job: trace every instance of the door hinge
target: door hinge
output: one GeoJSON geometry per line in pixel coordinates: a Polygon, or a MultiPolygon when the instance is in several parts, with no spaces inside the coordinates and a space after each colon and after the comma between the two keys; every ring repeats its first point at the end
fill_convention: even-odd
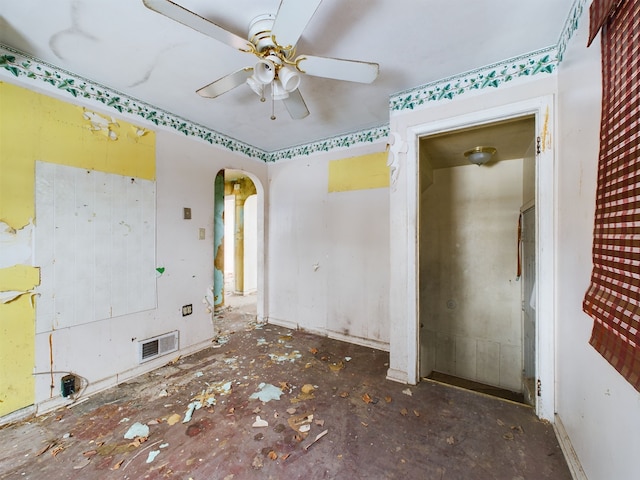
{"type": "Polygon", "coordinates": [[[541,138],[542,137],[538,136],[536,138],[536,153],[539,155],[541,152],[541,138]]]}
{"type": "Polygon", "coordinates": [[[537,396],[540,397],[541,395],[541,381],[539,378],[537,381],[537,396]]]}

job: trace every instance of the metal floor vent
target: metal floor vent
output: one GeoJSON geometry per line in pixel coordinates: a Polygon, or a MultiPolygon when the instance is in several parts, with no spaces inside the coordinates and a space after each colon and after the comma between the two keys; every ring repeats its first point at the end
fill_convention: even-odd
{"type": "Polygon", "coordinates": [[[158,357],[178,350],[179,342],[179,331],[174,331],[172,332],[144,340],[138,342],[138,360],[140,364],[158,357]]]}

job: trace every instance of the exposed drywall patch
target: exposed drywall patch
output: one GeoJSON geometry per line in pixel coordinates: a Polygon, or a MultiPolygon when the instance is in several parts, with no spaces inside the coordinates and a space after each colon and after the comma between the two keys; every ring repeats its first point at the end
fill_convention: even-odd
{"type": "Polygon", "coordinates": [[[11,226],[3,220],[0,220],[0,251],[2,251],[0,258],[0,268],[4,268],[19,264],[30,264],[32,256],[32,240],[33,224],[31,221],[24,227],[17,229],[11,226]]]}
{"type": "Polygon", "coordinates": [[[130,131],[128,135],[128,138],[132,139],[134,142],[138,142],[139,139],[144,136],[147,135],[150,131],[144,128],[133,125],[131,125],[130,131]]]}
{"type": "Polygon", "coordinates": [[[155,182],[136,178],[38,161],[36,165],[36,209],[37,221],[34,262],[42,268],[42,283],[39,289],[38,308],[36,325],[38,333],[46,332],[51,326],[51,312],[55,312],[56,326],[70,327],[94,321],[156,308],[156,278],[157,270],[155,254],[155,182]]]}
{"type": "Polygon", "coordinates": [[[117,121],[112,117],[107,117],[94,112],[83,109],[83,118],[86,122],[88,127],[91,132],[98,133],[104,136],[108,139],[114,141],[118,140],[118,134],[116,131],[120,127],[117,121]]]}
{"type": "Polygon", "coordinates": [[[384,188],[389,186],[389,166],[387,165],[388,155],[386,151],[372,154],[331,161],[329,163],[329,179],[328,192],[336,192],[380,188],[384,188]]]}

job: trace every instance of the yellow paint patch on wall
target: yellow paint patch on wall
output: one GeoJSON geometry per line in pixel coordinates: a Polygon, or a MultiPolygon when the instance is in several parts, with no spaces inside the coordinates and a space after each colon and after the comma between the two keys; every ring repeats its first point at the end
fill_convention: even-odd
{"type": "MultiPolygon", "coordinates": [[[[138,126],[107,116],[4,82],[0,82],[0,219],[16,230],[22,228],[35,218],[35,161],[41,161],[155,181],[155,134],[138,126]]],[[[32,404],[34,400],[34,379],[32,373],[35,363],[35,314],[30,295],[23,295],[8,303],[0,304],[0,417],[32,404]]],[[[3,291],[27,291],[39,283],[39,269],[24,264],[0,270],[0,283],[3,291]]]]}
{"type": "Polygon", "coordinates": [[[386,163],[388,158],[387,152],[380,152],[372,154],[331,161],[329,163],[328,188],[328,192],[336,192],[367,189],[384,188],[389,186],[389,168],[386,163]]]}
{"type": "MultiPolygon", "coordinates": [[[[35,316],[30,293],[19,297],[7,303],[0,303],[0,416],[8,414],[33,403],[35,381],[31,373],[35,360],[35,351],[33,347],[35,332],[35,316]]],[[[0,292],[7,291],[27,291],[32,289],[40,283],[40,277],[39,268],[25,265],[17,265],[0,269],[0,292]]]]}
{"type": "Polygon", "coordinates": [[[35,336],[35,314],[29,295],[24,295],[13,301],[5,304],[0,303],[0,417],[33,404],[35,383],[32,373],[35,362],[34,340],[35,336]]]}
{"type": "Polygon", "coordinates": [[[26,291],[31,289],[40,284],[40,271],[38,267],[36,267],[25,265],[14,265],[14,266],[0,269],[0,291],[9,291],[13,290],[18,291],[26,291]]]}
{"type": "Polygon", "coordinates": [[[23,227],[34,215],[34,184],[36,160],[150,180],[155,180],[155,134],[136,125],[94,112],[8,83],[0,82],[0,217],[15,229],[23,227]]]}

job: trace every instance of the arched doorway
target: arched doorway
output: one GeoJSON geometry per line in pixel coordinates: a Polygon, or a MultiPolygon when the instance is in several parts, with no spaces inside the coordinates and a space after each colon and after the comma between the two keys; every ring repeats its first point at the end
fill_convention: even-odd
{"type": "Polygon", "coordinates": [[[259,247],[259,203],[259,188],[249,174],[239,170],[225,169],[219,171],[215,179],[214,208],[214,282],[213,291],[216,332],[219,337],[258,321],[258,280],[260,265],[258,253],[259,247]]]}

